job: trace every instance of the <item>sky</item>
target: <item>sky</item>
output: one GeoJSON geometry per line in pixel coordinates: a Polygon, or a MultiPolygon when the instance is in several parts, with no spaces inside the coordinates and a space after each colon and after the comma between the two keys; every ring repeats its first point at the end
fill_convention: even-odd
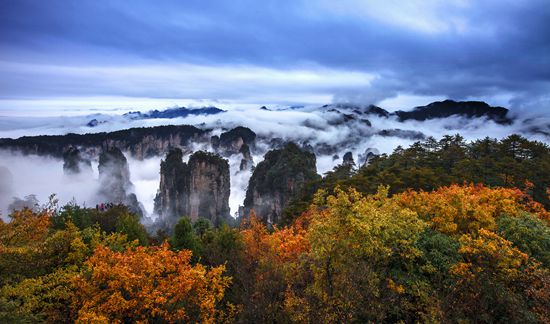
{"type": "Polygon", "coordinates": [[[75,111],[85,113],[130,107],[157,108],[187,104],[213,103],[219,106],[320,104],[336,102],[373,103],[392,110],[412,107],[447,98],[458,100],[484,100],[493,105],[548,114],[550,109],[550,6],[547,0],[409,0],[405,1],[307,0],[118,1],[82,0],[0,0],[0,116],[12,115],[25,116],[67,114],[75,111]]]}

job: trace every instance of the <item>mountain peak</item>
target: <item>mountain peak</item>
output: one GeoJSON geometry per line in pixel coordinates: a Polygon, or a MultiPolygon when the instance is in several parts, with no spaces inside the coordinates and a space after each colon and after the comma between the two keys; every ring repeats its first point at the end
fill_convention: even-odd
{"type": "Polygon", "coordinates": [[[410,111],[396,111],[394,114],[398,117],[400,121],[413,120],[417,120],[421,121],[438,118],[444,118],[452,116],[462,116],[470,118],[474,118],[485,117],[500,124],[509,124],[513,121],[507,116],[508,112],[508,109],[501,107],[493,107],[486,103],[481,101],[463,101],[445,100],[443,101],[433,102],[425,106],[416,107],[410,111]]]}

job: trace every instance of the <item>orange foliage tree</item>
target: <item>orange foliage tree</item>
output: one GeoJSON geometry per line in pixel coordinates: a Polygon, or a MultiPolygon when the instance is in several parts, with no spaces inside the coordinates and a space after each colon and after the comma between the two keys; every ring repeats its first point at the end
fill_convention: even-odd
{"type": "Polygon", "coordinates": [[[172,322],[197,322],[212,323],[223,319],[225,315],[218,307],[230,282],[230,278],[223,275],[224,266],[215,267],[208,270],[200,264],[194,266],[190,264],[191,252],[187,250],[176,252],[170,251],[167,243],[159,247],[139,247],[121,252],[116,252],[102,246],[97,247],[93,255],[85,262],[82,274],[74,279],[74,286],[76,290],[73,308],[78,310],[78,322],[107,322],[120,323],[129,321],[134,322],[144,322],[158,320],[172,322]]]}
{"type": "Polygon", "coordinates": [[[7,223],[0,220],[0,242],[1,246],[12,246],[12,247],[29,245],[35,244],[44,240],[48,234],[48,231],[51,224],[50,218],[50,214],[45,210],[38,213],[33,212],[31,209],[26,208],[18,211],[15,211],[10,215],[11,221],[7,223]]]}
{"type": "Polygon", "coordinates": [[[45,267],[43,258],[44,246],[45,241],[48,236],[50,221],[50,214],[46,211],[35,213],[31,210],[26,208],[20,211],[15,211],[10,215],[11,220],[8,224],[0,220],[0,286],[9,283],[13,283],[33,275],[38,271],[45,267]]]}
{"type": "Polygon", "coordinates": [[[296,260],[299,255],[309,250],[309,245],[306,236],[306,230],[304,227],[302,219],[299,218],[292,226],[285,227],[280,229],[275,225],[274,230],[271,234],[262,222],[258,219],[256,215],[252,212],[249,219],[247,219],[241,231],[246,248],[247,254],[249,261],[267,259],[272,259],[277,262],[280,263],[296,260]]]}
{"type": "Polygon", "coordinates": [[[296,260],[310,249],[303,224],[298,219],[293,226],[285,227],[281,229],[275,227],[270,232],[263,223],[252,212],[249,219],[244,223],[241,233],[244,246],[246,271],[250,273],[251,279],[247,288],[249,302],[242,315],[244,322],[283,322],[288,321],[283,311],[284,306],[285,294],[287,287],[295,282],[294,276],[299,270],[293,268],[296,260]]]}

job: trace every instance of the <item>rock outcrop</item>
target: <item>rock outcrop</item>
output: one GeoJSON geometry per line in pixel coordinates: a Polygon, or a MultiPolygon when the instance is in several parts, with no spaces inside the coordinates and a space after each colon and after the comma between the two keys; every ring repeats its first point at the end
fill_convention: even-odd
{"type": "Polygon", "coordinates": [[[99,178],[100,186],[97,195],[98,202],[116,203],[115,204],[121,203],[127,205],[131,211],[143,217],[143,209],[139,204],[137,198],[133,192],[133,185],[130,180],[130,174],[127,159],[118,148],[111,148],[104,151],[100,154],[98,167],[99,171],[99,178]]]}
{"type": "Polygon", "coordinates": [[[250,150],[249,145],[245,144],[241,146],[240,152],[242,155],[242,157],[240,165],[240,171],[250,170],[254,165],[254,163],[250,150]]]}
{"type": "Polygon", "coordinates": [[[220,140],[219,136],[215,135],[213,136],[211,136],[211,138],[210,142],[212,147],[214,151],[217,151],[219,148],[220,144],[220,140]]]}
{"type": "Polygon", "coordinates": [[[250,170],[255,165],[250,151],[256,147],[256,133],[246,127],[239,126],[223,133],[219,136],[212,136],[210,141],[213,149],[223,156],[228,157],[235,154],[241,154],[242,156],[240,166],[240,171],[250,170]]]}
{"type": "Polygon", "coordinates": [[[242,146],[246,144],[252,149],[255,147],[256,134],[250,129],[246,127],[239,126],[221,134],[219,138],[219,149],[223,155],[228,156],[234,154],[240,153],[242,146]]]}
{"type": "Polygon", "coordinates": [[[351,152],[346,152],[343,157],[342,163],[345,165],[350,165],[355,166],[355,162],[353,157],[353,153],[351,152]]]}
{"type": "Polygon", "coordinates": [[[195,220],[199,218],[207,218],[215,225],[219,225],[229,219],[230,215],[229,205],[230,183],[230,175],[228,161],[215,154],[199,151],[191,155],[187,164],[182,161],[183,154],[181,150],[175,149],[168,153],[165,160],[161,162],[161,179],[155,202],[155,211],[159,216],[163,227],[172,228],[177,222],[179,218],[185,216],[195,220]]]}
{"type": "Polygon", "coordinates": [[[166,222],[172,226],[177,222],[177,218],[186,214],[189,203],[189,195],[190,173],[187,164],[182,161],[183,154],[180,149],[174,149],[168,153],[164,161],[161,162],[160,169],[160,185],[155,200],[155,212],[166,222]],[[170,218],[176,218],[173,222],[170,218]]]}
{"type": "Polygon", "coordinates": [[[189,207],[187,215],[194,221],[200,217],[209,219],[214,225],[218,226],[230,217],[230,211],[228,202],[230,193],[230,173],[228,161],[214,154],[202,151],[198,151],[191,155],[188,163],[190,175],[189,207]]]}
{"type": "Polygon", "coordinates": [[[367,166],[373,158],[374,158],[380,154],[378,150],[375,148],[367,148],[363,154],[359,154],[359,166],[362,167],[367,166]]]}
{"type": "Polygon", "coordinates": [[[5,221],[8,221],[7,216],[9,212],[7,207],[13,198],[15,192],[13,175],[7,167],[0,165],[0,219],[4,218],[5,221]]]}
{"type": "Polygon", "coordinates": [[[280,221],[284,209],[288,204],[291,198],[295,196],[303,186],[306,181],[314,180],[320,177],[316,171],[316,159],[315,154],[299,148],[295,143],[288,143],[282,149],[272,150],[265,155],[264,160],[257,165],[250,179],[244,203],[244,211],[245,217],[249,215],[251,208],[255,211],[256,215],[269,224],[274,224],[280,221]]]}
{"type": "Polygon", "coordinates": [[[63,162],[64,160],[63,166],[64,174],[69,176],[76,175],[81,173],[85,173],[90,174],[92,173],[91,161],[83,158],[80,151],[76,148],[71,146],[63,154],[63,162]]]}

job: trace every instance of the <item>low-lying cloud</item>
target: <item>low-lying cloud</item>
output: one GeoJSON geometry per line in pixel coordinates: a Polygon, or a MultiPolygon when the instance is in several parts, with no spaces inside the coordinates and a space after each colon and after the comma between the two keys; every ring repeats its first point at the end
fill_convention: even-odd
{"type": "MultiPolygon", "coordinates": [[[[293,141],[311,148],[317,153],[317,172],[323,174],[341,162],[345,152],[351,152],[357,164],[364,163],[361,159],[369,151],[389,154],[398,146],[408,146],[422,137],[440,138],[444,135],[460,133],[466,140],[474,140],[486,137],[502,138],[514,133],[519,133],[530,139],[549,143],[550,118],[542,116],[535,118],[518,116],[511,125],[502,125],[484,118],[470,119],[458,116],[422,121],[411,120],[400,123],[395,117],[386,118],[373,115],[362,115],[353,112],[353,108],[332,105],[325,107],[315,106],[289,109],[269,110],[255,108],[223,107],[228,111],[213,115],[201,115],[170,119],[147,119],[131,120],[120,115],[97,114],[90,116],[77,116],[61,118],[48,118],[41,124],[32,118],[20,119],[20,123],[10,123],[8,117],[0,126],[0,137],[16,137],[25,135],[103,132],[138,127],[148,127],[171,124],[175,125],[188,124],[212,131],[210,135],[217,135],[236,126],[248,127],[258,134],[256,148],[252,151],[254,163],[259,163],[267,151],[277,146],[276,142],[293,141]],[[94,128],[85,125],[93,117],[101,122],[94,128]]],[[[63,174],[63,161],[51,157],[23,156],[17,153],[3,152],[0,156],[0,165],[8,168],[13,176],[12,196],[24,197],[33,193],[43,203],[51,193],[56,193],[63,204],[73,199],[80,204],[95,205],[94,195],[98,187],[97,160],[92,163],[94,174],[88,177],[69,178],[63,174]]],[[[164,155],[139,160],[125,152],[128,161],[131,181],[134,185],[137,198],[143,205],[147,215],[153,215],[154,198],[158,189],[160,178],[160,162],[164,155]]],[[[232,215],[242,206],[251,171],[239,171],[241,154],[229,156],[231,183],[230,206],[232,215]]],[[[191,143],[188,151],[206,150],[214,151],[208,143],[191,143]]],[[[2,201],[4,216],[7,202],[2,201]]],[[[10,188],[8,184],[1,184],[3,188],[10,188]]],[[[184,162],[190,157],[186,154],[184,162]]]]}
{"type": "MultiPolygon", "coordinates": [[[[60,202],[67,203],[73,200],[82,205],[90,206],[94,206],[96,203],[94,196],[98,188],[98,182],[93,176],[89,177],[77,175],[75,176],[65,176],[63,170],[63,161],[52,157],[29,155],[24,156],[18,153],[4,151],[0,151],[0,166],[6,168],[13,180],[10,192],[6,192],[6,196],[2,198],[0,209],[4,219],[9,213],[8,207],[12,202],[14,197],[23,198],[30,195],[35,195],[40,203],[47,203],[50,195],[55,193],[60,202]]],[[[4,187],[9,186],[7,178],[2,178],[0,186],[4,187]]]]}

